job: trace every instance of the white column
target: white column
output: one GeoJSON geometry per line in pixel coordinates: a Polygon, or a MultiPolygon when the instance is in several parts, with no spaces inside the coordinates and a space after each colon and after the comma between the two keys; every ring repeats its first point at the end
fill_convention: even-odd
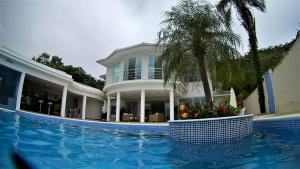
{"type": "Polygon", "coordinates": [[[140,109],[140,122],[143,123],[145,122],[145,90],[141,90],[141,99],[140,106],[141,104],[140,109]]]}
{"type": "Polygon", "coordinates": [[[67,86],[64,86],[63,91],[62,97],[61,110],[61,117],[65,117],[65,110],[66,106],[67,94],[67,86]]]}
{"type": "Polygon", "coordinates": [[[110,121],[111,109],[111,100],[110,96],[107,96],[107,121],[110,121]]]}
{"type": "Polygon", "coordinates": [[[16,110],[20,110],[21,101],[23,86],[25,77],[25,73],[23,72],[22,71],[20,78],[18,88],[16,102],[16,110]]]}
{"type": "Polygon", "coordinates": [[[172,88],[170,91],[170,100],[169,98],[170,104],[169,103],[170,106],[170,121],[173,121],[174,119],[174,91],[172,88]]]}
{"type": "Polygon", "coordinates": [[[105,113],[107,110],[107,102],[105,98],[104,101],[103,106],[102,113],[105,113]]]}
{"type": "Polygon", "coordinates": [[[82,119],[85,119],[86,113],[86,102],[87,96],[85,95],[83,96],[82,109],[82,119]]]}
{"type": "Polygon", "coordinates": [[[119,92],[117,92],[116,107],[116,122],[119,122],[120,120],[120,101],[121,93],[119,92]]]}

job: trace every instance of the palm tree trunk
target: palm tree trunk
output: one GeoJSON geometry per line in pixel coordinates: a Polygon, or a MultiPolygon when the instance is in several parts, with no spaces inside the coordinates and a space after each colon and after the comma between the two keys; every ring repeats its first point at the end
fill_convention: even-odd
{"type": "Polygon", "coordinates": [[[257,42],[255,27],[255,25],[253,25],[254,28],[250,31],[248,32],[249,36],[249,40],[250,44],[251,52],[253,58],[253,62],[255,67],[256,72],[256,76],[258,91],[259,105],[261,114],[266,112],[265,105],[265,99],[263,86],[262,82],[263,82],[261,70],[260,63],[258,59],[257,42]]]}
{"type": "Polygon", "coordinates": [[[205,59],[204,57],[200,57],[199,61],[199,65],[201,80],[203,85],[206,101],[206,103],[212,103],[212,96],[209,83],[208,76],[205,64],[205,59]]]}

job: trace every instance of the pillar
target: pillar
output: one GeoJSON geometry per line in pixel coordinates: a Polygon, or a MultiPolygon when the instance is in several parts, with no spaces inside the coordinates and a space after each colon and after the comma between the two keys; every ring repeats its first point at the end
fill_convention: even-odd
{"type": "Polygon", "coordinates": [[[67,96],[67,86],[64,86],[63,91],[62,97],[61,110],[61,117],[65,117],[65,111],[67,96]]]}
{"type": "Polygon", "coordinates": [[[116,122],[119,122],[120,120],[120,101],[121,93],[119,92],[117,92],[116,107],[116,122]]]}
{"type": "Polygon", "coordinates": [[[174,119],[174,91],[172,88],[170,91],[170,100],[169,98],[170,104],[169,103],[170,106],[170,121],[173,121],[174,119]]]}
{"type": "Polygon", "coordinates": [[[111,109],[111,100],[110,96],[107,96],[107,121],[110,121],[111,109]]]}
{"type": "Polygon", "coordinates": [[[104,100],[102,112],[103,113],[107,112],[107,102],[105,98],[104,100]]]}
{"type": "Polygon", "coordinates": [[[23,88],[24,81],[25,77],[25,73],[23,72],[22,71],[20,78],[18,88],[16,102],[16,110],[20,110],[21,100],[23,88]]]}
{"type": "Polygon", "coordinates": [[[85,119],[86,113],[86,104],[87,96],[85,95],[83,96],[82,109],[82,119],[85,119]]]}
{"type": "Polygon", "coordinates": [[[141,100],[140,105],[141,103],[140,110],[140,122],[143,123],[145,122],[145,90],[141,90],[141,100]]]}

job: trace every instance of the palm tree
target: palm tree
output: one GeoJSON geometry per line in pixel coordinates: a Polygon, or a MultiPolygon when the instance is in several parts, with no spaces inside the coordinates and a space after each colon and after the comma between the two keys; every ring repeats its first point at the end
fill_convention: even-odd
{"type": "Polygon", "coordinates": [[[248,34],[249,40],[250,50],[255,68],[256,72],[256,79],[258,88],[258,92],[260,109],[261,113],[265,113],[265,103],[263,87],[262,82],[262,76],[260,64],[258,58],[258,49],[256,33],[255,20],[251,12],[251,8],[255,8],[263,12],[265,11],[265,5],[264,0],[221,0],[217,6],[218,11],[221,13],[226,21],[228,27],[230,27],[231,17],[231,6],[234,6],[238,14],[238,15],[243,27],[244,27],[248,34]]]}
{"type": "Polygon", "coordinates": [[[171,10],[165,13],[166,18],[162,22],[162,26],[158,43],[163,49],[160,59],[164,69],[163,76],[164,83],[172,85],[174,88],[182,86],[185,87],[189,81],[189,79],[193,79],[193,81],[202,82],[206,98],[206,102],[208,103],[212,102],[212,95],[209,84],[208,73],[216,62],[221,60],[234,58],[238,53],[236,47],[240,44],[240,40],[239,36],[233,33],[230,29],[226,29],[222,21],[216,12],[210,4],[204,1],[183,0],[178,5],[171,8],[171,10]]]}

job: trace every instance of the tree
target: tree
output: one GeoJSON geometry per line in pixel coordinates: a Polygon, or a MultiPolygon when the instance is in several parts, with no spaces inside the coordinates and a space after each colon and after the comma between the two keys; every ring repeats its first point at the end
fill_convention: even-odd
{"type": "Polygon", "coordinates": [[[60,70],[62,70],[62,69],[64,65],[62,62],[62,58],[61,58],[57,56],[52,56],[52,58],[49,64],[51,68],[52,67],[60,70]]]}
{"type": "Polygon", "coordinates": [[[240,38],[229,29],[225,28],[224,24],[211,5],[205,1],[182,0],[178,5],[171,8],[171,10],[165,13],[166,18],[162,23],[158,44],[162,46],[163,51],[160,60],[164,68],[164,75],[163,79],[165,84],[169,83],[174,87],[182,86],[185,87],[191,77],[196,81],[202,81],[203,85],[207,104],[212,101],[212,95],[209,84],[208,73],[213,67],[217,61],[231,59],[239,54],[236,48],[240,42],[240,38]]]}
{"type": "Polygon", "coordinates": [[[265,113],[265,101],[263,87],[262,83],[263,79],[262,78],[262,74],[260,64],[258,57],[258,47],[256,33],[255,20],[251,12],[251,8],[255,8],[263,12],[265,11],[265,5],[264,0],[221,0],[217,6],[218,11],[222,14],[229,28],[231,25],[231,7],[234,6],[238,14],[239,20],[241,21],[242,25],[248,33],[250,49],[250,52],[252,56],[252,60],[255,68],[256,80],[258,91],[260,109],[261,113],[265,113]]]}
{"type": "Polygon", "coordinates": [[[41,63],[45,65],[49,65],[50,61],[50,55],[49,54],[44,52],[45,53],[43,53],[36,58],[34,57],[35,58],[31,58],[37,62],[41,63]]]}
{"type": "Polygon", "coordinates": [[[73,80],[80,83],[93,87],[97,88],[101,90],[102,90],[104,86],[104,82],[100,80],[97,80],[89,74],[87,74],[83,68],[79,67],[75,67],[71,65],[66,65],[66,67],[62,61],[62,60],[63,59],[58,56],[52,56],[52,58],[49,54],[45,53],[40,54],[37,58],[33,57],[32,60],[43,64],[53,68],[56,69],[63,71],[72,76],[73,80]]]}

